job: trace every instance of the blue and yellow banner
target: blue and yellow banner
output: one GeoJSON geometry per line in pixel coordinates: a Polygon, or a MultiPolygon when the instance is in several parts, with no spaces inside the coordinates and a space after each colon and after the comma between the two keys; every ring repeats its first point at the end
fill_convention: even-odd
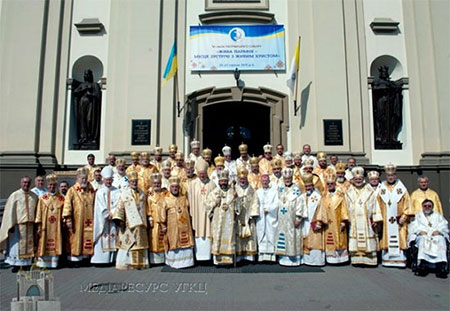
{"type": "Polygon", "coordinates": [[[190,26],[190,43],[191,47],[190,70],[197,71],[233,70],[237,68],[240,70],[285,70],[286,66],[285,61],[285,30],[283,25],[228,25],[224,26],[190,26]]]}

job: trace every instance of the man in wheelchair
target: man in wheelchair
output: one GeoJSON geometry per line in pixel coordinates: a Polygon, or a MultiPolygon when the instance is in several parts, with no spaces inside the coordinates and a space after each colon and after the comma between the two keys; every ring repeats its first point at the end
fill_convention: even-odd
{"type": "Polygon", "coordinates": [[[447,220],[439,213],[433,212],[434,204],[431,200],[425,199],[422,203],[422,211],[416,214],[415,219],[409,226],[409,241],[411,249],[411,267],[415,275],[425,276],[429,269],[435,268],[436,276],[440,278],[446,278],[449,272],[449,230],[447,220]]]}

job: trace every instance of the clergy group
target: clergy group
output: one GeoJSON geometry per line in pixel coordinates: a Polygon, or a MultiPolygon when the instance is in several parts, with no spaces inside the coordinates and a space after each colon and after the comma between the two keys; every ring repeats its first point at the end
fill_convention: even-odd
{"type": "Polygon", "coordinates": [[[447,252],[449,230],[438,194],[429,187],[429,179],[425,176],[418,177],[418,189],[410,194],[398,176],[395,164],[387,164],[384,169],[385,180],[381,181],[379,171],[366,171],[351,157],[344,163],[335,155],[328,156],[323,152],[312,155],[310,145],[304,145],[301,153],[286,152],[280,143],[274,150],[270,144],[263,145],[260,157],[249,156],[246,143],[239,146],[239,158],[232,160],[230,146],[223,146],[222,153],[214,158],[210,149],[200,150],[200,141],[192,140],[190,154],[186,156],[174,145],[169,146],[167,159],[163,159],[163,149],[157,146],[153,152],[131,153],[131,162],[128,167],[126,161],[111,154],[103,168],[96,164],[94,154],[87,155],[87,164],[76,171],[76,182],[71,187],[67,181],[59,181],[56,173],[35,177],[33,189],[31,177],[24,176],[20,182],[20,189],[12,193],[6,203],[0,230],[0,250],[5,252],[5,262],[12,266],[14,272],[35,262],[39,267],[54,268],[64,265],[75,267],[83,264],[102,265],[114,265],[118,269],[145,269],[152,265],[165,264],[173,268],[187,268],[199,264],[230,265],[240,261],[277,263],[284,266],[340,264],[404,267],[412,261],[420,276],[431,267],[439,278],[448,275],[447,252]]]}

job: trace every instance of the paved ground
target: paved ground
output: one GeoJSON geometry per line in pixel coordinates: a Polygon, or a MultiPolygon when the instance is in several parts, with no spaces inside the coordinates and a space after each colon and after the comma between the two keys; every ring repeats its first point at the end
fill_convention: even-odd
{"type": "MultiPolygon", "coordinates": [[[[410,270],[389,269],[381,267],[375,268],[357,268],[350,266],[326,267],[299,273],[235,273],[233,269],[220,271],[223,273],[209,273],[212,269],[207,267],[198,273],[176,272],[165,272],[168,268],[158,267],[140,271],[118,271],[111,267],[105,268],[67,268],[53,271],[55,282],[55,295],[60,298],[63,310],[217,310],[398,310],[449,310],[449,279],[437,279],[432,273],[424,278],[414,276],[410,270]]],[[[15,274],[11,273],[9,269],[0,269],[0,310],[8,310],[10,301],[16,292],[15,274]]]]}

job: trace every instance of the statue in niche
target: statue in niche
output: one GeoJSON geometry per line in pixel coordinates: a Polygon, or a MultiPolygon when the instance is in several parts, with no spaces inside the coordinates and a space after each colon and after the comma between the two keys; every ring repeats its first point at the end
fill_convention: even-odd
{"type": "Polygon", "coordinates": [[[388,66],[381,66],[379,69],[379,77],[374,79],[372,87],[374,124],[375,142],[375,149],[402,149],[402,142],[398,141],[398,136],[402,128],[403,123],[402,120],[403,99],[402,95],[403,83],[399,81],[391,81],[390,79],[388,66]]]}
{"type": "Polygon", "coordinates": [[[100,125],[101,111],[101,88],[99,84],[94,81],[92,70],[88,69],[84,71],[84,82],[75,81],[74,79],[72,92],[77,134],[77,141],[74,145],[74,149],[93,150],[98,150],[99,148],[100,125]]]}

